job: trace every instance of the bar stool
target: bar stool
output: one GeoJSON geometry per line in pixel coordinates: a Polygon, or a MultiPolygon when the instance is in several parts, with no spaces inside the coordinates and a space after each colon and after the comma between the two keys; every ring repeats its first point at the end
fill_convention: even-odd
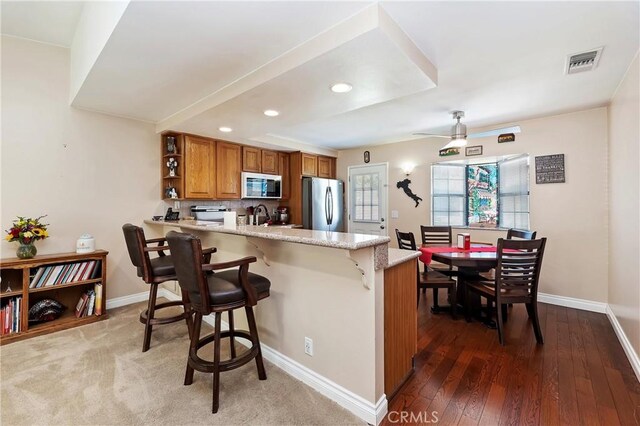
{"type": "Polygon", "coordinates": [[[175,269],[181,289],[187,293],[195,315],[184,385],[190,385],[193,381],[194,370],[213,374],[213,393],[212,412],[217,413],[219,405],[220,372],[235,369],[255,359],[259,380],[266,380],[266,373],[264,368],[253,308],[258,301],[269,296],[270,282],[267,278],[249,272],[249,264],[257,261],[256,257],[247,257],[227,262],[209,264],[202,261],[202,249],[200,239],[193,235],[171,231],[166,236],[175,264],[175,269]],[[234,329],[233,310],[244,307],[250,332],[234,329]],[[214,332],[200,339],[201,324],[203,316],[214,313],[215,327],[214,332]],[[235,337],[247,338],[252,344],[250,349],[237,357],[235,347],[235,337]],[[214,358],[212,363],[198,356],[198,350],[213,341],[214,358]],[[221,360],[220,350],[222,338],[230,338],[231,359],[221,360]],[[221,331],[221,318],[223,312],[228,312],[229,331],[221,331]],[[213,273],[208,272],[229,268],[239,268],[213,273]]]}
{"type": "MultiPolygon", "coordinates": [[[[137,269],[137,275],[150,285],[150,291],[147,309],[140,314],[140,322],[145,324],[145,328],[142,352],[146,352],[149,348],[153,326],[185,320],[187,325],[190,337],[192,330],[192,315],[187,294],[182,291],[182,300],[156,304],[157,293],[159,284],[168,281],[177,280],[173,264],[172,256],[163,253],[170,248],[162,243],[166,242],[165,238],[145,239],[144,230],[140,227],[127,223],[122,227],[130,259],[133,264],[137,269]],[[184,312],[176,316],[155,318],[156,311],[172,306],[183,306],[184,312]],[[151,252],[155,252],[159,255],[153,258],[149,257],[151,252]],[[156,247],[148,245],[157,243],[156,247]]],[[[208,260],[215,249],[209,249],[205,251],[208,260]]]]}

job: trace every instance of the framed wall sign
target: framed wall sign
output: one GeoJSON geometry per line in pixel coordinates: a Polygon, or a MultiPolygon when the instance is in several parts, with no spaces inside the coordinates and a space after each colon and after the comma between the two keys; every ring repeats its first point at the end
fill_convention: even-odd
{"type": "Polygon", "coordinates": [[[458,155],[460,152],[459,148],[446,148],[448,149],[443,149],[439,150],[439,156],[443,157],[446,156],[458,155]]]}
{"type": "Polygon", "coordinates": [[[565,183],[565,175],[564,154],[554,154],[556,155],[536,156],[535,158],[536,180],[536,184],[557,183],[565,183]]]}
{"type": "Polygon", "coordinates": [[[503,134],[500,134],[498,137],[498,143],[511,142],[515,141],[515,134],[513,133],[507,133],[503,134]]]}
{"type": "Polygon", "coordinates": [[[479,145],[480,146],[469,146],[465,148],[465,155],[468,156],[473,156],[482,155],[483,151],[483,146],[479,145]]]}

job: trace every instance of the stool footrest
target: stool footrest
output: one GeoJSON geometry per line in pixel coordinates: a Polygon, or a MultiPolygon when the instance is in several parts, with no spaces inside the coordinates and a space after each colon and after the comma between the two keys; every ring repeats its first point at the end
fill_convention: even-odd
{"type": "MultiPolygon", "coordinates": [[[[178,315],[168,317],[152,318],[149,322],[150,325],[166,324],[175,322],[183,320],[191,316],[191,313],[185,312],[178,315]]],[[[174,306],[184,306],[183,301],[173,301],[157,304],[155,307],[155,311],[161,310],[161,309],[174,306]]],[[[148,316],[148,309],[143,311],[140,315],[140,322],[146,325],[148,316]]]]}
{"type": "MultiPolygon", "coordinates": [[[[192,368],[198,371],[211,373],[215,371],[214,363],[212,361],[204,360],[197,355],[197,351],[202,347],[214,341],[215,334],[211,333],[198,341],[196,349],[190,349],[188,363],[192,368]]],[[[260,349],[258,345],[252,344],[248,351],[243,353],[239,356],[219,362],[219,371],[228,371],[239,367],[253,360],[258,354],[260,349]]],[[[249,332],[241,330],[236,330],[232,333],[234,338],[244,338],[253,341],[249,332]]],[[[220,331],[220,338],[231,338],[231,331],[220,331]]]]}

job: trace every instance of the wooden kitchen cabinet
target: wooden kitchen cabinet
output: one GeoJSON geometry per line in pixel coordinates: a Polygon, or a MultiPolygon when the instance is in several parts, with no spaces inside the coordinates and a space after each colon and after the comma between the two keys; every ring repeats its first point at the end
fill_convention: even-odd
{"type": "Polygon", "coordinates": [[[216,145],[215,141],[190,135],[185,135],[184,140],[184,198],[191,199],[211,199],[216,197],[216,145]]]}
{"type": "Polygon", "coordinates": [[[216,146],[216,195],[218,199],[240,199],[241,195],[241,175],[243,159],[243,146],[223,141],[217,141],[216,146]]]}
{"type": "Polygon", "coordinates": [[[282,200],[288,200],[290,197],[291,180],[290,179],[290,169],[289,154],[280,152],[277,153],[278,163],[278,173],[282,178],[281,185],[282,183],[282,200]]]}
{"type": "Polygon", "coordinates": [[[318,171],[317,176],[323,178],[331,178],[331,179],[335,178],[335,159],[329,157],[321,156],[317,156],[317,165],[318,171]]]}
{"type": "Polygon", "coordinates": [[[317,176],[317,164],[318,156],[304,153],[301,153],[301,174],[305,176],[317,176]]]}
{"type": "Polygon", "coordinates": [[[261,172],[267,174],[278,174],[278,153],[275,151],[261,149],[261,172]]]}
{"type": "Polygon", "coordinates": [[[258,148],[246,146],[242,146],[242,170],[248,172],[260,173],[262,169],[261,164],[262,157],[261,156],[261,150],[258,148]]]}

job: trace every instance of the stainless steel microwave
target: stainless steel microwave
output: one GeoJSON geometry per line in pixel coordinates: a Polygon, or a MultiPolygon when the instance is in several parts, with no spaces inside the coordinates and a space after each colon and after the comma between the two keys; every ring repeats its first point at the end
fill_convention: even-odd
{"type": "Polygon", "coordinates": [[[260,174],[256,173],[242,172],[241,176],[242,182],[242,186],[241,197],[244,199],[280,199],[282,196],[282,178],[278,175],[260,174]]]}

